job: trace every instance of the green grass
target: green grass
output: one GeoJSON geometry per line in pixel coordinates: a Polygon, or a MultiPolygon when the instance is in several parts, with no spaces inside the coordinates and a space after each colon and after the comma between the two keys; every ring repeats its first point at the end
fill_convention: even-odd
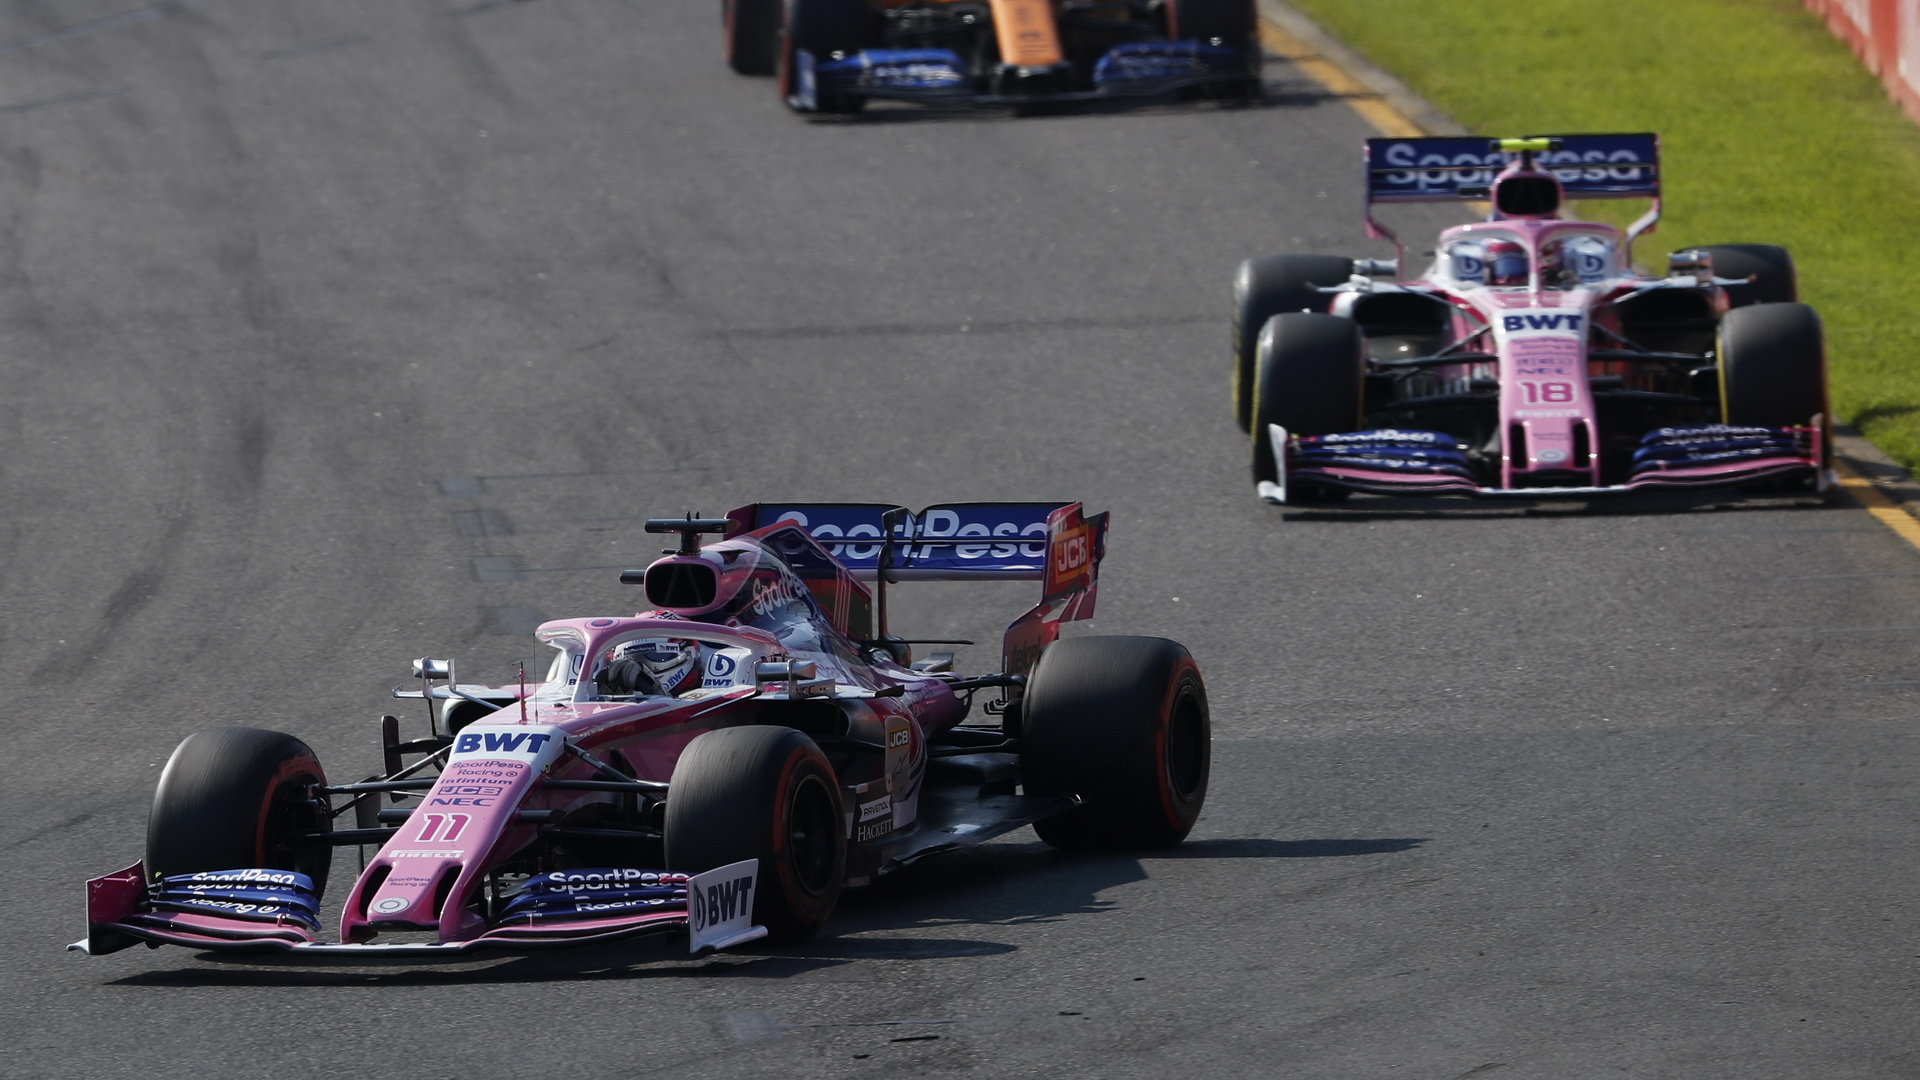
{"type": "Polygon", "coordinates": [[[1777,243],[1793,251],[1803,298],[1820,312],[1827,330],[1833,408],[1910,471],[1920,469],[1920,153],[1920,132],[1846,47],[1796,0],[1541,0],[1521,5],[1490,5],[1481,0],[1288,0],[1476,134],[1509,135],[1563,131],[1656,131],[1662,136],[1664,216],[1656,234],[1638,247],[1643,262],[1657,252],[1708,243],[1777,243]]]}

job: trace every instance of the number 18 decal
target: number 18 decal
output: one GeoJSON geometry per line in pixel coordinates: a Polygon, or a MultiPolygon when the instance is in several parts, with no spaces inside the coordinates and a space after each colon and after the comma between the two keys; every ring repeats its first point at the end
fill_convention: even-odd
{"type": "Polygon", "coordinates": [[[1521,385],[1526,404],[1564,404],[1573,402],[1575,398],[1574,384],[1570,382],[1553,381],[1551,382],[1523,382],[1521,385]]]}

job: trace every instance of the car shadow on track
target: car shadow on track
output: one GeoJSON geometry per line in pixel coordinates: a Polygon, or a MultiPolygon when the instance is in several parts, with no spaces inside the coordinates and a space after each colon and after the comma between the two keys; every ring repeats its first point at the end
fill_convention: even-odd
{"type": "Polygon", "coordinates": [[[403,958],[342,960],[281,954],[256,957],[225,955],[214,961],[130,975],[105,984],[118,987],[265,986],[397,986],[545,982],[563,983],[669,977],[782,979],[853,962],[877,960],[929,960],[996,955],[1017,951],[1018,945],[943,932],[967,926],[1016,926],[1101,915],[1116,908],[1102,893],[1149,877],[1144,862],[1173,860],[1327,858],[1403,852],[1426,842],[1415,838],[1343,838],[1292,840],[1226,838],[1191,841],[1178,847],[1145,853],[1062,852],[1038,843],[997,843],[955,852],[889,875],[871,886],[848,891],[823,937],[792,946],[748,947],[721,955],[693,958],[661,936],[518,955],[482,954],[448,963],[403,958]],[[926,933],[901,937],[901,930],[926,933]]]}

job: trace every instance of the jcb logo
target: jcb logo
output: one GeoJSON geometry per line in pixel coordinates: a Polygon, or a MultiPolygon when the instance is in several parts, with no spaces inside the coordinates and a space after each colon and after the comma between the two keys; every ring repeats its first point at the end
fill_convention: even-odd
{"type": "Polygon", "coordinates": [[[1085,566],[1090,559],[1090,541],[1086,532],[1082,530],[1071,535],[1064,537],[1054,546],[1053,571],[1056,576],[1065,576],[1085,566]]]}

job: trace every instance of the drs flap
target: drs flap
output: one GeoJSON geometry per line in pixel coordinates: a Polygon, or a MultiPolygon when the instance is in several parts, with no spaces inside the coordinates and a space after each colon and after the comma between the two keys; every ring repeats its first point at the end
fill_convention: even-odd
{"type": "MultiPolygon", "coordinates": [[[[835,503],[762,503],[740,508],[729,514],[729,536],[761,529],[789,519],[800,525],[839,562],[858,577],[880,577],[883,566],[887,580],[965,580],[969,579],[1036,580],[1049,578],[1049,540],[1053,515],[1068,509],[1074,522],[1081,522],[1078,503],[964,503],[936,505],[917,511],[885,504],[835,503]]],[[[1069,559],[1076,572],[1084,564],[1069,559]]]]}
{"type": "MultiPolygon", "coordinates": [[[[1496,148],[1498,141],[1482,137],[1434,137],[1430,138],[1375,138],[1366,140],[1366,189],[1368,202],[1450,201],[1483,198],[1499,171],[1516,155],[1496,148]]],[[[1536,152],[1535,161],[1555,174],[1568,198],[1658,197],[1659,192],[1658,137],[1651,133],[1538,136],[1558,144],[1552,149],[1536,152]]]]}

